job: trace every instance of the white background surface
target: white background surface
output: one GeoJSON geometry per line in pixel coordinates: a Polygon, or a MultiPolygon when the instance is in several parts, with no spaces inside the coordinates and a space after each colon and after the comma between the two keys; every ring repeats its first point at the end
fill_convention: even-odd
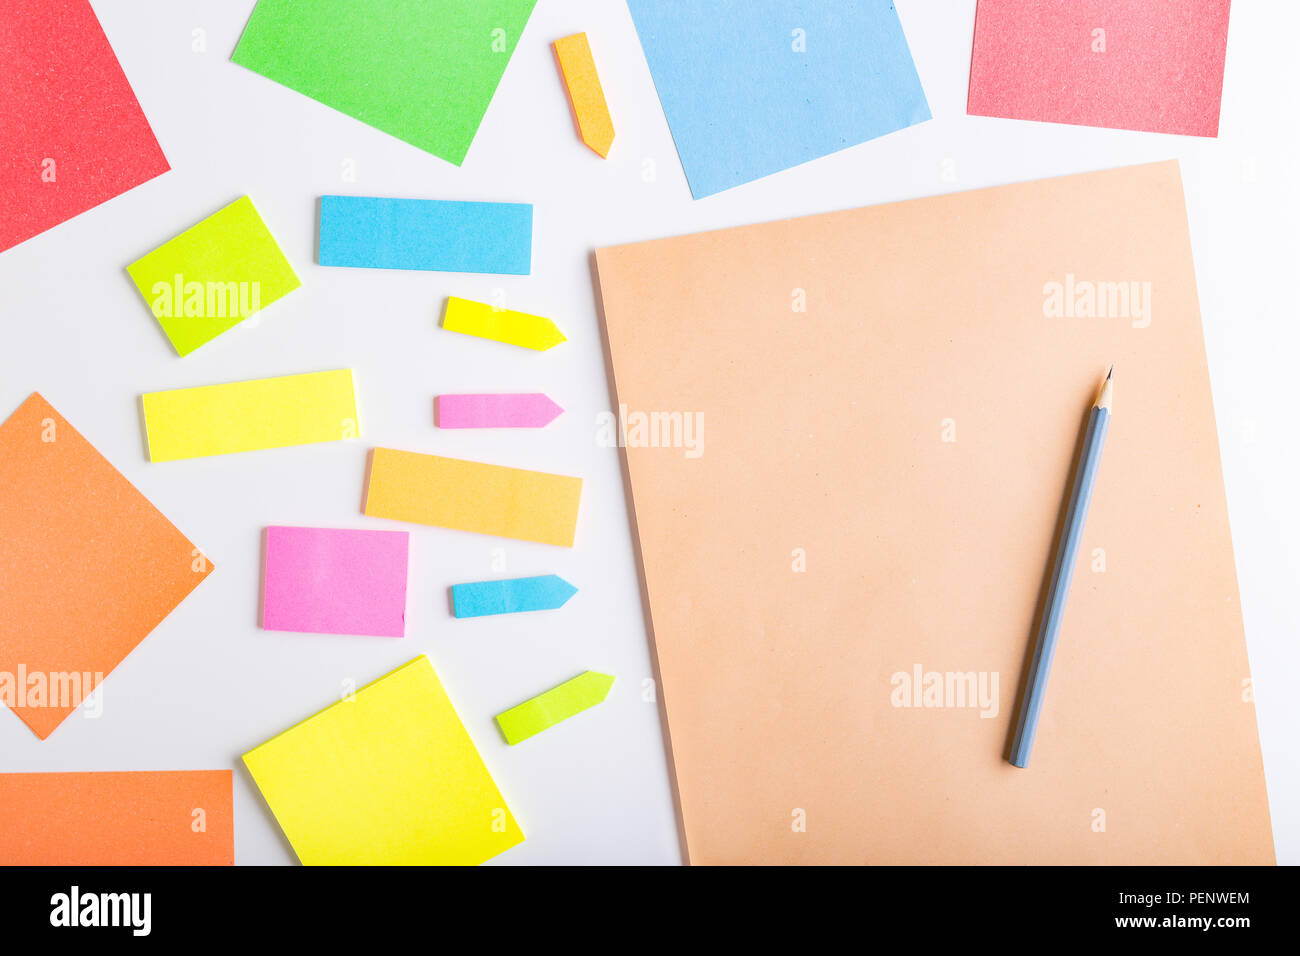
{"type": "Polygon", "coordinates": [[[1300,485],[1295,370],[1300,344],[1296,304],[1300,72],[1294,70],[1295,3],[1237,0],[1232,13],[1220,139],[1208,140],[966,117],[965,102],[975,0],[898,0],[900,14],[935,118],[928,123],[698,202],[691,199],[625,4],[614,0],[540,0],[464,164],[460,169],[228,62],[254,0],[97,0],[93,4],[172,166],[172,172],[0,255],[0,419],[38,389],[216,563],[216,571],[106,679],[102,718],[74,714],[44,743],[12,716],[0,718],[0,770],[235,769],[236,863],[287,864],[295,859],[238,756],[336,700],[349,680],[361,685],[426,652],[528,836],[497,863],[676,863],[681,857],[657,705],[644,699],[651,673],[617,451],[596,446],[595,416],[611,407],[590,277],[590,251],[611,244],[1175,157],[1182,163],[1279,862],[1300,863],[1300,619],[1294,598],[1300,571],[1300,485]],[[570,550],[413,526],[408,637],[396,639],[284,634],[259,629],[260,535],[267,524],[396,528],[359,514],[365,456],[374,444],[582,476],[586,479],[576,547],[570,550]],[[501,277],[318,268],[314,263],[315,203],[326,193],[534,202],[533,275],[501,277]],[[302,288],[183,360],[176,356],[123,270],[126,264],[244,193],[251,196],[304,282],[302,288]],[[145,456],[138,405],[140,392],[334,368],[355,369],[362,415],[362,440],[154,465],[145,456]],[[442,391],[546,391],[568,412],[538,433],[440,432],[432,426],[432,397],[442,391]],[[556,37],[588,31],[618,134],[608,162],[579,143],[548,44],[556,37]],[[581,589],[562,611],[457,622],[448,615],[447,587],[462,581],[556,572],[581,589]],[[501,289],[509,306],[554,317],[570,342],[540,355],[438,329],[447,294],[488,301],[501,289]],[[603,706],[512,749],[501,742],[492,715],[590,667],[619,677],[603,706]],[[193,50],[195,29],[206,31],[206,53],[193,50]],[[341,179],[347,160],[355,164],[356,182],[341,179]]]}

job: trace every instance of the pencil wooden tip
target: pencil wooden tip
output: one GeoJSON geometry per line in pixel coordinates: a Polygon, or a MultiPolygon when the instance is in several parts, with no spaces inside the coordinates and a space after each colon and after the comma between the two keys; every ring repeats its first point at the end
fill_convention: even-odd
{"type": "Polygon", "coordinates": [[[1096,398],[1093,406],[1099,408],[1111,409],[1113,390],[1113,375],[1114,365],[1112,364],[1109,369],[1105,378],[1099,387],[1096,398]]]}

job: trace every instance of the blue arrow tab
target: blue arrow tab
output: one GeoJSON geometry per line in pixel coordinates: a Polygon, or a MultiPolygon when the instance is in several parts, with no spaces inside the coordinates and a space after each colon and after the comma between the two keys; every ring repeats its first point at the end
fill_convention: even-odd
{"type": "Polygon", "coordinates": [[[560,608],[579,590],[557,575],[545,575],[533,577],[480,582],[454,585],[451,590],[455,617],[462,618],[560,608]]]}

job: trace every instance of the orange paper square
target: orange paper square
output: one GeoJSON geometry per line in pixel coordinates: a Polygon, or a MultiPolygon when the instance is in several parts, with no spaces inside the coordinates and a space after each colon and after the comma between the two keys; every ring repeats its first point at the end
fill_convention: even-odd
{"type": "Polygon", "coordinates": [[[211,562],[39,394],[33,394],[0,428],[0,699],[44,740],[112,669],[126,657],[212,570],[211,562]]]}

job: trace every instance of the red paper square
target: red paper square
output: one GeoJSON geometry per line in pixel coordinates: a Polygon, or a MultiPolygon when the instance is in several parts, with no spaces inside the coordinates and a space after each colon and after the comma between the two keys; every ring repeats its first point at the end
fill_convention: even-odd
{"type": "Polygon", "coordinates": [[[0,248],[1,252],[169,170],[169,166],[88,0],[1,0],[0,5],[0,85],[6,93],[0,100],[0,248]]]}

